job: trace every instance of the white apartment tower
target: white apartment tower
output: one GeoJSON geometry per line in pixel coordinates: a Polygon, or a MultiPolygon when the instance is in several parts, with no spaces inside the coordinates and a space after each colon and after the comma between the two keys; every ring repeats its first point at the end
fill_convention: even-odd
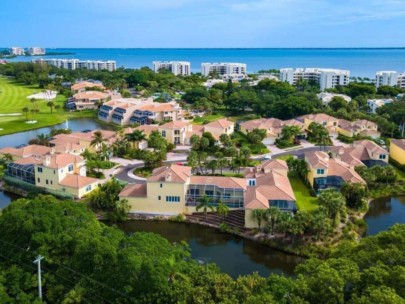
{"type": "Polygon", "coordinates": [[[29,55],[45,55],[46,53],[46,52],[45,48],[37,47],[30,47],[28,50],[29,55]]]}
{"type": "Polygon", "coordinates": [[[330,88],[334,88],[339,85],[340,86],[344,86],[349,84],[350,78],[350,71],[346,70],[333,69],[315,68],[300,68],[298,69],[286,68],[284,69],[280,69],[280,80],[286,82],[290,83],[292,85],[297,84],[298,80],[303,79],[309,81],[313,81],[319,84],[320,90],[323,91],[330,88]]]}
{"type": "Polygon", "coordinates": [[[247,68],[246,64],[240,63],[202,63],[201,66],[201,71],[202,75],[206,77],[210,75],[210,73],[215,72],[222,76],[223,75],[245,75],[247,70],[247,68]]]}
{"type": "Polygon", "coordinates": [[[395,71],[378,71],[376,74],[376,86],[377,88],[381,86],[396,86],[398,83],[398,79],[399,73],[395,71]]]}
{"type": "Polygon", "coordinates": [[[55,67],[62,68],[70,70],[82,69],[97,70],[103,70],[114,71],[116,68],[116,61],[90,61],[92,60],[85,61],[81,61],[78,59],[44,59],[35,59],[31,62],[40,63],[45,63],[55,67]]]}
{"type": "Polygon", "coordinates": [[[163,69],[167,69],[168,70],[175,75],[188,76],[190,75],[190,62],[182,61],[153,61],[153,68],[156,73],[160,71],[159,70],[163,69]]]}
{"type": "Polygon", "coordinates": [[[20,47],[11,47],[11,51],[12,55],[18,56],[22,56],[25,55],[25,51],[24,48],[20,47]]]}

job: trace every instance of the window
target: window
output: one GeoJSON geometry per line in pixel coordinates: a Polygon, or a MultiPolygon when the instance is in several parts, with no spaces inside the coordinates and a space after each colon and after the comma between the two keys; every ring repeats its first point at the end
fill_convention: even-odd
{"type": "Polygon", "coordinates": [[[38,167],[37,170],[39,172],[43,172],[43,168],[42,167],[38,167]]]}
{"type": "Polygon", "coordinates": [[[46,183],[48,186],[49,181],[48,183],[48,179],[46,179],[46,183]]]}
{"type": "Polygon", "coordinates": [[[178,196],[166,196],[166,202],[180,202],[180,197],[178,196]]]}
{"type": "Polygon", "coordinates": [[[179,135],[180,134],[180,130],[175,130],[174,133],[175,135],[179,135]]]}
{"type": "Polygon", "coordinates": [[[161,196],[158,196],[158,200],[161,200],[161,196]]]}
{"type": "Polygon", "coordinates": [[[164,137],[166,137],[166,131],[164,130],[162,130],[162,137],[166,138],[164,137]]]}
{"type": "Polygon", "coordinates": [[[324,174],[324,169],[317,169],[317,174],[324,174]]]}
{"type": "Polygon", "coordinates": [[[256,180],[252,179],[250,180],[249,181],[249,186],[256,186],[256,180]]]}
{"type": "Polygon", "coordinates": [[[40,183],[40,178],[37,178],[37,182],[40,183]]]}
{"type": "Polygon", "coordinates": [[[92,187],[90,186],[92,185],[88,185],[86,188],[86,192],[90,191],[92,187]]]}
{"type": "Polygon", "coordinates": [[[53,182],[53,181],[51,180],[50,182],[52,186],[53,182]]]}
{"type": "Polygon", "coordinates": [[[223,197],[227,199],[229,199],[231,197],[230,193],[224,193],[223,197]]]}
{"type": "Polygon", "coordinates": [[[210,190],[206,190],[205,193],[207,196],[213,196],[214,195],[214,191],[210,190]]]}
{"type": "Polygon", "coordinates": [[[161,182],[160,184],[160,188],[163,188],[163,184],[161,182]]]}
{"type": "Polygon", "coordinates": [[[379,154],[379,159],[386,159],[386,155],[385,154],[381,154],[380,156],[379,154]]]}
{"type": "Polygon", "coordinates": [[[69,165],[68,168],[69,173],[70,172],[73,171],[73,165],[69,165]]]}
{"type": "Polygon", "coordinates": [[[199,195],[200,193],[199,189],[190,189],[190,195],[199,195]]]}

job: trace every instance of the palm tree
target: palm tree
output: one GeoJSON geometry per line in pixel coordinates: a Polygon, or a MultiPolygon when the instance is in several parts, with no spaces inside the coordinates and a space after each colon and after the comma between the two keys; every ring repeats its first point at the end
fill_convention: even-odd
{"type": "Polygon", "coordinates": [[[28,109],[28,107],[24,107],[22,110],[22,112],[24,112],[26,116],[26,120],[28,120],[29,107],[28,109]]]}
{"type": "Polygon", "coordinates": [[[266,210],[264,209],[254,209],[252,213],[253,218],[257,221],[258,225],[258,228],[261,229],[261,225],[263,221],[265,221],[267,217],[266,216],[266,210]]]}
{"type": "Polygon", "coordinates": [[[36,108],[36,99],[35,98],[31,98],[30,100],[31,104],[32,102],[33,108],[36,108]]]}
{"type": "Polygon", "coordinates": [[[281,212],[282,212],[279,208],[275,207],[270,207],[270,208],[266,210],[266,215],[270,222],[270,229],[272,234],[274,233],[274,229],[275,225],[278,221],[280,217],[281,212]]]}
{"type": "Polygon", "coordinates": [[[229,211],[229,207],[220,200],[219,200],[217,205],[216,210],[218,214],[218,215],[222,216],[222,219],[225,220],[226,216],[227,216],[229,211]]]}
{"type": "Polygon", "coordinates": [[[211,201],[209,197],[206,195],[204,195],[204,196],[197,199],[197,200],[199,203],[196,208],[197,212],[199,209],[203,209],[203,210],[205,217],[205,221],[207,217],[207,212],[209,208],[212,211],[214,211],[214,209],[212,205],[211,206],[211,201]]]}
{"type": "Polygon", "coordinates": [[[53,112],[53,108],[55,107],[55,103],[53,101],[49,101],[47,104],[47,105],[50,109],[51,111],[51,115],[53,112]]]}
{"type": "Polygon", "coordinates": [[[126,137],[128,140],[128,141],[132,142],[133,146],[133,149],[137,149],[140,141],[145,140],[146,138],[145,134],[140,130],[134,130],[133,132],[126,135],[126,137]]]}
{"type": "Polygon", "coordinates": [[[39,145],[48,146],[49,144],[49,135],[47,135],[43,133],[42,133],[38,135],[37,136],[37,141],[39,145]]]}
{"type": "Polygon", "coordinates": [[[93,136],[91,137],[93,138],[91,142],[90,141],[90,146],[95,148],[96,150],[100,150],[99,149],[102,143],[106,141],[106,140],[103,136],[101,131],[97,130],[99,131],[94,132],[93,136]]]}
{"type": "Polygon", "coordinates": [[[13,160],[13,159],[12,155],[8,153],[4,153],[2,157],[2,161],[7,164],[8,163],[12,162],[13,160]]]}

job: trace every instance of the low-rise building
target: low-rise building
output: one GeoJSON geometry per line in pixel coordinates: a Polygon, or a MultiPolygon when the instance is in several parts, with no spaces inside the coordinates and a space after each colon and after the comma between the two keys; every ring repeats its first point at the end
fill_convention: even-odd
{"type": "Polygon", "coordinates": [[[224,117],[223,119],[216,120],[204,125],[203,126],[203,132],[209,132],[215,137],[219,138],[221,134],[231,135],[234,131],[235,124],[224,117]]]}
{"type": "Polygon", "coordinates": [[[333,69],[317,68],[301,68],[295,69],[289,68],[280,69],[280,81],[287,82],[292,85],[296,85],[300,79],[301,80],[312,81],[318,84],[321,91],[324,91],[325,89],[334,88],[337,86],[345,86],[349,84],[350,80],[350,71],[346,70],[333,69]]]}
{"type": "Polygon", "coordinates": [[[389,155],[391,158],[392,159],[401,165],[405,165],[405,139],[392,139],[390,143],[390,150],[389,155]]]}
{"type": "Polygon", "coordinates": [[[346,102],[350,102],[352,100],[351,97],[343,94],[338,94],[326,92],[322,92],[322,93],[317,94],[318,99],[321,100],[324,105],[328,105],[332,100],[334,97],[338,97],[343,98],[346,102]]]}
{"type": "Polygon", "coordinates": [[[188,76],[191,74],[190,62],[184,61],[154,61],[153,64],[153,68],[156,73],[163,69],[165,69],[169,71],[175,75],[188,76]]]}
{"type": "Polygon", "coordinates": [[[89,90],[89,89],[96,88],[101,91],[107,90],[106,89],[101,82],[85,81],[81,81],[72,85],[71,88],[72,93],[75,94],[85,92],[89,90]]]}
{"type": "Polygon", "coordinates": [[[354,166],[350,166],[350,165],[337,158],[331,158],[327,153],[320,151],[313,151],[305,154],[305,159],[308,166],[308,173],[307,177],[310,184],[317,193],[325,189],[330,188],[340,189],[345,182],[350,183],[360,183],[365,184],[365,182],[357,172],[355,171],[354,166]]]}
{"type": "Polygon", "coordinates": [[[303,122],[304,123],[304,127],[308,132],[309,125],[313,122],[314,122],[321,125],[327,129],[331,137],[336,137],[338,134],[338,127],[339,119],[323,113],[318,113],[320,114],[310,114],[299,117],[298,116],[298,120],[303,122]]]}
{"type": "Polygon", "coordinates": [[[46,53],[46,52],[45,48],[37,47],[31,47],[29,48],[28,49],[28,54],[32,56],[45,55],[46,53]]]}
{"type": "Polygon", "coordinates": [[[364,119],[351,122],[347,120],[343,119],[339,119],[337,132],[347,137],[352,137],[358,135],[365,136],[363,137],[379,138],[381,134],[378,130],[378,125],[375,123],[364,119]]]}
{"type": "Polygon", "coordinates": [[[376,110],[384,105],[394,102],[393,101],[392,99],[370,99],[366,101],[369,108],[369,112],[372,113],[376,113],[376,110]]]}
{"type": "Polygon", "coordinates": [[[52,152],[52,148],[40,145],[29,145],[18,148],[10,147],[7,147],[0,149],[0,157],[2,157],[6,154],[12,155],[11,156],[14,161],[20,159],[31,157],[37,158],[41,158],[45,155],[52,152]]]}
{"type": "Polygon", "coordinates": [[[339,159],[347,164],[352,167],[361,166],[365,165],[368,167],[377,166],[387,166],[389,159],[389,153],[384,149],[374,142],[369,140],[361,140],[353,142],[351,146],[347,147],[339,146],[331,147],[330,152],[333,158],[339,159]]]}
{"type": "Polygon", "coordinates": [[[284,121],[276,118],[262,118],[239,123],[239,129],[242,133],[246,134],[256,129],[266,130],[267,134],[266,138],[263,140],[263,144],[269,145],[274,144],[275,140],[278,138],[282,131],[282,129],[285,125],[284,121]]]}
{"type": "Polygon", "coordinates": [[[159,130],[162,136],[166,139],[168,143],[172,143],[176,145],[184,145],[188,143],[187,140],[187,132],[191,132],[192,130],[192,125],[189,123],[181,121],[172,121],[158,127],[159,130]]]}
{"type": "Polygon", "coordinates": [[[84,92],[78,93],[74,95],[73,94],[73,99],[69,104],[69,109],[70,107],[71,109],[70,104],[74,104],[74,109],[78,110],[91,109],[96,109],[102,104],[110,100],[111,98],[110,94],[102,92],[96,91],[86,91],[84,92]]]}

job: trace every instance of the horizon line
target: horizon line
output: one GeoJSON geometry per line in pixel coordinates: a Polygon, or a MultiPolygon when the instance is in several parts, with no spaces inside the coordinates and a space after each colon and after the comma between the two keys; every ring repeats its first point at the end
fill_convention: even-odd
{"type": "MultiPolygon", "coordinates": [[[[203,49],[212,50],[222,50],[226,49],[243,50],[255,49],[260,50],[267,50],[265,49],[272,50],[344,50],[367,49],[405,49],[405,46],[395,46],[391,47],[42,47],[48,49],[155,49],[159,50],[169,49],[192,50],[205,50],[203,49]]],[[[3,49],[8,49],[12,47],[0,47],[3,49]]],[[[24,48],[30,48],[28,47],[21,47],[24,48]]]]}

